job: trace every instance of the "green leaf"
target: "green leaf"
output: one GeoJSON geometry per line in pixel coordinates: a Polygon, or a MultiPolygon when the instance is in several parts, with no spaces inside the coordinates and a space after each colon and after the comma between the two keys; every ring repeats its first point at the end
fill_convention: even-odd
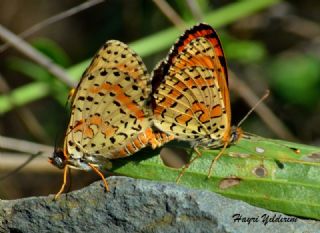
{"type": "Polygon", "coordinates": [[[53,79],[52,75],[44,68],[35,63],[25,59],[23,59],[16,57],[12,57],[8,59],[7,59],[6,63],[7,63],[9,68],[29,77],[34,80],[37,81],[48,82],[53,79]]]}
{"type": "MultiPolygon", "coordinates": [[[[11,69],[23,74],[27,76],[36,81],[42,82],[43,84],[48,86],[44,89],[47,93],[51,93],[54,98],[63,106],[65,105],[68,94],[68,88],[59,80],[55,78],[44,68],[39,65],[24,59],[14,57],[7,60],[8,65],[11,69]]],[[[29,100],[34,95],[43,96],[38,94],[36,89],[35,92],[30,92],[30,85],[32,86],[32,84],[27,84],[26,86],[22,86],[18,88],[18,92],[23,92],[22,96],[23,95],[31,94],[24,100],[18,101],[19,105],[23,105],[24,102],[29,100]]],[[[7,98],[0,98],[0,105],[5,105],[6,107],[0,110],[4,111],[8,111],[16,106],[13,102],[1,103],[3,101],[10,100],[7,98]]],[[[14,95],[21,95],[16,92],[14,95]]],[[[33,83],[36,84],[36,82],[33,83]]]]}
{"type": "Polygon", "coordinates": [[[55,63],[60,65],[64,67],[66,67],[70,65],[70,60],[68,56],[62,48],[54,41],[50,39],[46,38],[37,38],[32,41],[32,45],[38,50],[52,59],[55,63]]]}
{"type": "MultiPolygon", "coordinates": [[[[320,219],[320,148],[293,143],[282,141],[267,139],[255,136],[247,136],[242,138],[235,144],[226,149],[214,168],[211,178],[207,178],[208,169],[212,160],[219,152],[219,150],[201,150],[202,156],[195,161],[186,171],[181,179],[180,184],[191,188],[209,190],[236,199],[243,200],[253,205],[272,210],[288,214],[304,217],[320,219]]],[[[157,153],[158,152],[146,151],[124,159],[112,160],[112,167],[111,171],[132,177],[164,181],[175,182],[180,170],[165,166],[157,153]]]]}
{"type": "Polygon", "coordinates": [[[271,86],[277,93],[277,95],[282,97],[286,102],[290,102],[304,107],[313,108],[317,103],[320,97],[319,87],[320,83],[320,60],[312,57],[298,54],[288,54],[287,56],[283,56],[278,58],[271,62],[270,69],[268,70],[270,78],[269,78],[271,86]]]}
{"type": "Polygon", "coordinates": [[[266,55],[266,51],[264,47],[261,43],[252,41],[235,41],[228,43],[224,43],[226,44],[224,47],[224,51],[228,60],[235,59],[236,59],[240,62],[245,64],[248,63],[255,63],[261,61],[266,55]]]}
{"type": "Polygon", "coordinates": [[[19,87],[12,91],[8,94],[0,96],[0,114],[3,114],[8,111],[14,107],[18,107],[26,104],[33,101],[43,98],[47,95],[49,91],[49,86],[41,82],[35,82],[19,87]]]}

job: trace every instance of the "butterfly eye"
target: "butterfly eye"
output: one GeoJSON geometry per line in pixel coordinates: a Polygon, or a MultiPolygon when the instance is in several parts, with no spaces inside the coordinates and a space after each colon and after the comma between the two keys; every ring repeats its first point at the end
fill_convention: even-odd
{"type": "Polygon", "coordinates": [[[231,131],[230,140],[231,143],[237,141],[238,137],[238,135],[236,131],[232,132],[231,131]]]}
{"type": "Polygon", "coordinates": [[[63,154],[63,152],[64,151],[58,150],[53,153],[53,157],[49,158],[49,162],[55,166],[61,169],[63,169],[66,165],[66,160],[63,154]]]}
{"type": "Polygon", "coordinates": [[[232,143],[234,143],[239,140],[240,137],[242,137],[242,130],[239,128],[235,126],[232,126],[231,129],[229,142],[232,143]]]}

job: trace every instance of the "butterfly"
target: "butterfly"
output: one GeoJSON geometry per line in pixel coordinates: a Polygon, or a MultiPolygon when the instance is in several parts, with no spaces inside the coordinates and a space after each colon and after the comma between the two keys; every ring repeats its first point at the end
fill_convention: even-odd
{"type": "MultiPolygon", "coordinates": [[[[197,157],[202,156],[197,148],[223,148],[212,162],[209,170],[208,177],[210,177],[213,164],[220,157],[227,146],[236,141],[241,137],[242,133],[241,129],[236,127],[231,127],[231,112],[226,61],[219,38],[213,28],[207,24],[201,23],[186,31],[177,41],[171,49],[166,59],[157,66],[153,72],[152,79],[152,97],[153,123],[158,129],[179,140],[189,141],[196,152],[199,155],[189,162],[190,165],[197,157]]],[[[184,170],[177,179],[179,180],[184,170]]]]}
{"type": "Polygon", "coordinates": [[[167,139],[163,133],[154,133],[151,126],[150,110],[147,106],[147,102],[151,92],[151,80],[146,68],[140,57],[124,43],[115,40],[111,40],[106,42],[94,57],[91,63],[84,73],[70,100],[71,106],[70,120],[65,135],[63,149],[55,149],[53,156],[49,160],[51,163],[59,168],[64,169],[64,179],[62,187],[56,195],[56,199],[62,193],[65,187],[66,183],[68,167],[83,170],[93,170],[103,179],[106,189],[109,190],[108,185],[99,169],[104,167],[109,160],[129,156],[150,144],[154,148],[164,143],[167,139]]]}

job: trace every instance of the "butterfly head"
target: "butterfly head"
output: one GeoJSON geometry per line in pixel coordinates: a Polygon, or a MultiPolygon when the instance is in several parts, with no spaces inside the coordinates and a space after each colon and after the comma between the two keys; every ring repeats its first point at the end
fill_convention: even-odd
{"type": "Polygon", "coordinates": [[[52,157],[49,158],[49,162],[55,166],[61,169],[63,169],[67,164],[67,157],[65,155],[64,151],[60,148],[55,148],[54,152],[52,156],[52,157]]]}
{"type": "Polygon", "coordinates": [[[59,148],[55,148],[52,157],[49,158],[49,162],[60,169],[64,169],[66,166],[70,168],[82,170],[91,170],[91,166],[88,165],[91,164],[97,167],[107,164],[109,160],[107,159],[102,156],[94,155],[96,156],[91,156],[88,154],[76,151],[73,151],[72,148],[64,149],[66,150],[59,148]],[[69,153],[71,152],[69,151],[73,152],[75,153],[69,153]]]}
{"type": "Polygon", "coordinates": [[[243,134],[243,130],[239,127],[235,126],[232,126],[231,129],[229,143],[231,144],[236,142],[241,138],[243,134]]]}
{"type": "Polygon", "coordinates": [[[208,148],[217,148],[223,146],[226,142],[228,146],[229,145],[232,144],[236,142],[242,137],[243,133],[242,129],[238,127],[234,126],[232,126],[230,130],[225,132],[225,136],[221,138],[217,138],[215,134],[209,135],[206,137],[202,138],[200,142],[197,144],[204,145],[208,148]]]}

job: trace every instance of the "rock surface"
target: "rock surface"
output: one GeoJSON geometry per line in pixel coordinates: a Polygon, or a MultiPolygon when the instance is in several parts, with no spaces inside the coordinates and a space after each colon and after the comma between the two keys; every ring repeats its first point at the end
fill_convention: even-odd
{"type": "Polygon", "coordinates": [[[139,180],[123,177],[112,177],[108,179],[111,191],[105,194],[102,182],[97,182],[81,190],[62,195],[59,200],[53,202],[53,195],[46,197],[35,197],[9,201],[0,200],[0,232],[24,233],[61,232],[138,232],[261,232],[317,232],[320,228],[320,222],[309,220],[296,219],[296,222],[271,222],[264,225],[262,216],[278,217],[291,219],[295,218],[281,214],[254,207],[240,201],[232,200],[210,192],[189,189],[173,184],[139,180]],[[255,218],[257,222],[251,221],[251,223],[239,221],[234,221],[233,215],[240,214],[244,217],[255,218]]]}

